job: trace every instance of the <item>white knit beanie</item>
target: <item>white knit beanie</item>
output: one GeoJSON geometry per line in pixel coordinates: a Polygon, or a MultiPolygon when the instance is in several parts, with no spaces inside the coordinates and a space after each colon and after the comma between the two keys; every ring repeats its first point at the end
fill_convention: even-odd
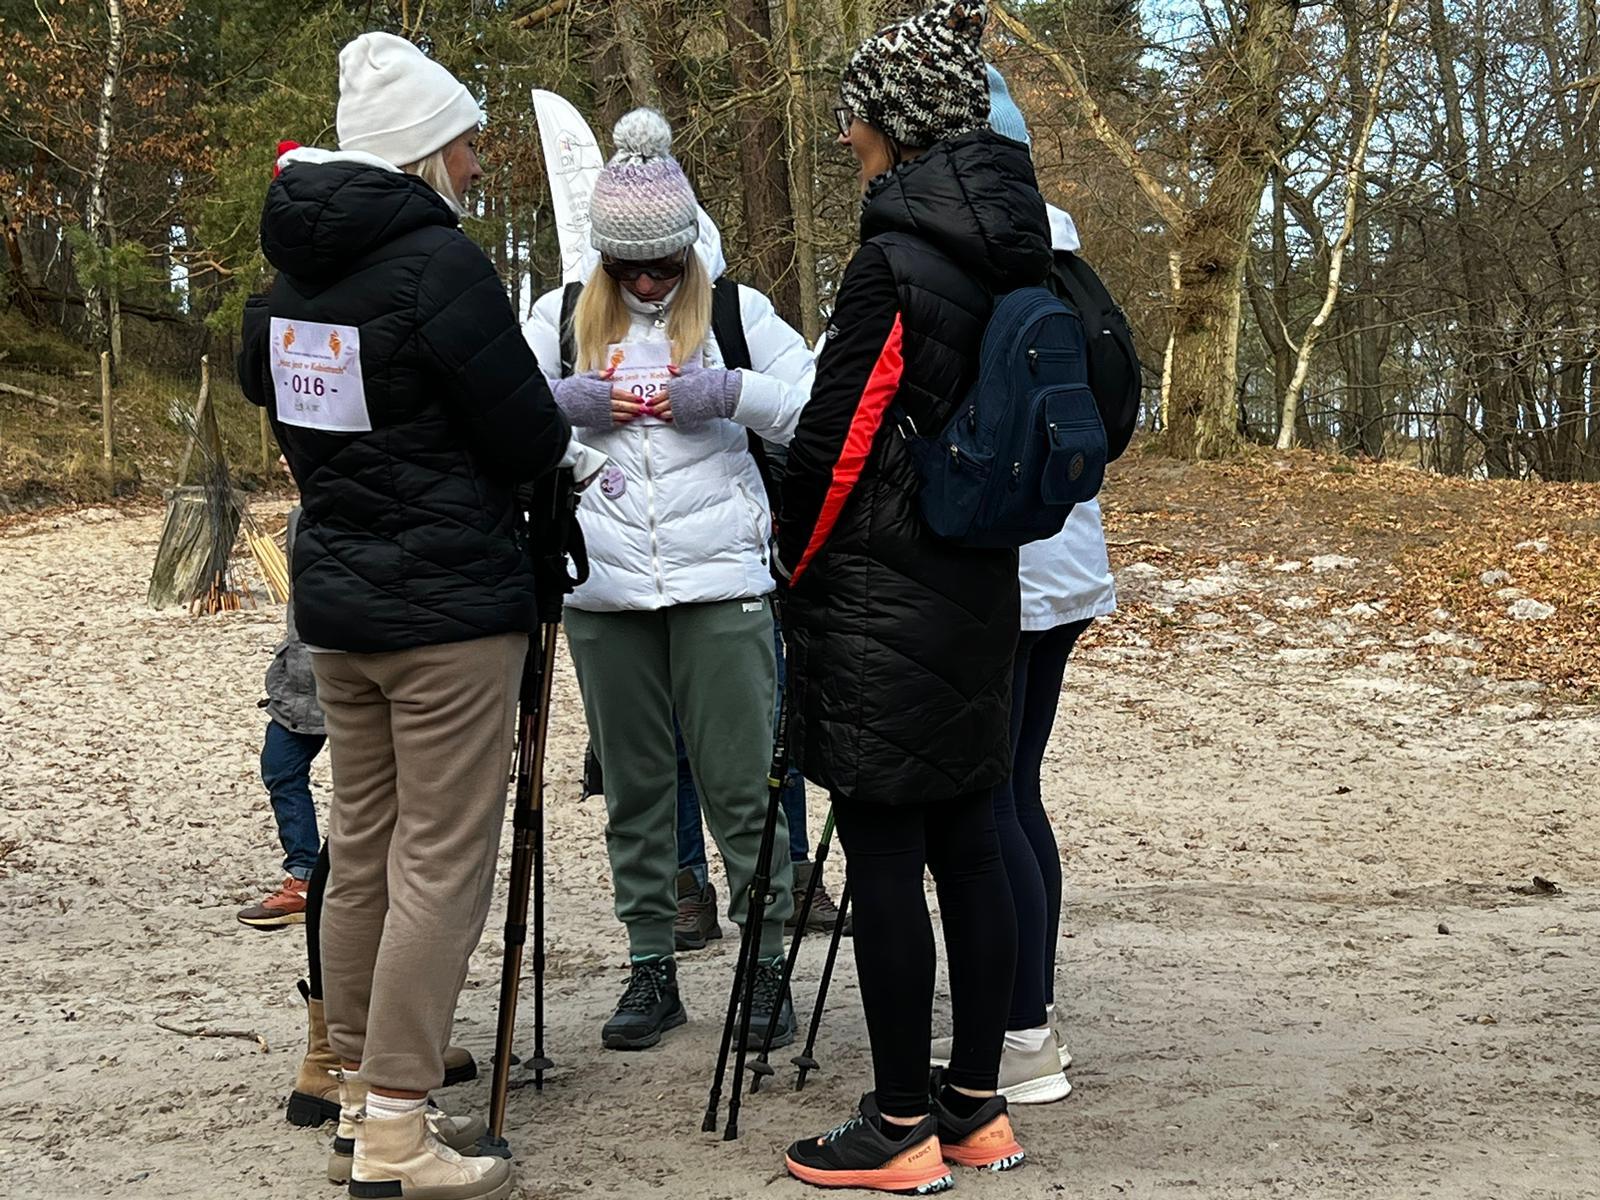
{"type": "Polygon", "coordinates": [[[370,31],[349,42],[339,53],[340,94],[336,114],[336,128],[341,150],[368,152],[398,166],[406,166],[428,157],[485,120],[482,110],[467,88],[442,66],[433,61],[409,41],[391,34],[370,31]]]}
{"type": "Polygon", "coordinates": [[[603,254],[622,261],[646,262],[663,258],[696,243],[699,231],[699,207],[693,190],[677,160],[671,154],[672,128],[658,111],[638,108],[622,117],[614,128],[615,155],[600,172],[590,201],[591,245],[603,254]]]}

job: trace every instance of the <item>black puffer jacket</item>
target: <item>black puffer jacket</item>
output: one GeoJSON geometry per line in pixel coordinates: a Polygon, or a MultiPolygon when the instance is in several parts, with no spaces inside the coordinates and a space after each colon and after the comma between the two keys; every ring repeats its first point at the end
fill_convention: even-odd
{"type": "Polygon", "coordinates": [[[555,404],[493,267],[437,193],[413,176],[336,156],[328,162],[291,162],[270,187],[261,224],[264,253],[279,273],[267,296],[253,298],[246,310],[238,377],[248,399],[266,408],[302,494],[304,510],[291,564],[299,635],[311,646],[358,652],[388,651],[531,630],[536,623],[534,585],[515,485],[552,471],[569,445],[570,429],[555,404]],[[295,416],[292,395],[280,400],[273,376],[272,318],[301,323],[298,345],[306,346],[306,321],[357,329],[369,432],[333,432],[281,420],[295,416]]]}
{"type": "Polygon", "coordinates": [[[984,130],[940,145],[875,182],[864,205],[861,247],[844,275],[812,395],[792,444],[783,489],[780,561],[793,569],[784,620],[789,643],[791,745],[803,773],[843,799],[895,804],[937,800],[993,787],[1009,775],[1010,665],[1020,624],[1016,551],[966,549],[934,537],[919,515],[917,478],[896,419],[901,413],[928,435],[941,428],[976,377],[979,346],[996,294],[1042,282],[1052,264],[1047,216],[1026,148],[984,130]]]}

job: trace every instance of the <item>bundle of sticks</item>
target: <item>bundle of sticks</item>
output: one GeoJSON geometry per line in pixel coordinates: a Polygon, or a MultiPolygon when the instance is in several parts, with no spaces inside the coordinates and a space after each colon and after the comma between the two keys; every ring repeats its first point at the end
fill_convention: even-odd
{"type": "Polygon", "coordinates": [[[191,615],[213,615],[220,612],[241,611],[246,600],[251,610],[257,607],[254,595],[243,580],[239,580],[239,591],[233,588],[222,570],[213,574],[212,581],[206,593],[194,600],[191,607],[191,615]]]}
{"type": "Polygon", "coordinates": [[[286,603],[289,597],[290,585],[287,560],[284,552],[273,538],[264,533],[252,517],[246,512],[243,525],[245,540],[275,601],[280,604],[286,603]]]}

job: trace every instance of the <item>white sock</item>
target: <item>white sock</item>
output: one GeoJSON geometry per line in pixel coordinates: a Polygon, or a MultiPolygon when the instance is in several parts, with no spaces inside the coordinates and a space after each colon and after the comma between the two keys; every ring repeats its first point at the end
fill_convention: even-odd
{"type": "Polygon", "coordinates": [[[1047,1024],[1039,1028],[1015,1031],[1007,1031],[1005,1037],[1005,1049],[1025,1053],[1038,1053],[1052,1037],[1052,1028],[1047,1024]]]}
{"type": "Polygon", "coordinates": [[[392,1119],[406,1116],[423,1108],[427,1102],[425,1098],[412,1099],[383,1096],[375,1092],[369,1092],[366,1107],[366,1112],[369,1119],[392,1119]]]}

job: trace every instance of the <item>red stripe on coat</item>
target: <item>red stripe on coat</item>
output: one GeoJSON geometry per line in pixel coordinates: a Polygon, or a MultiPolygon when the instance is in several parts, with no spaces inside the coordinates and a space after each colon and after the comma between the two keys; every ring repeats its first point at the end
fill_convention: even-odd
{"type": "Polygon", "coordinates": [[[866,383],[839,456],[833,467],[830,485],[807,547],[790,578],[791,585],[796,583],[827,541],[862,473],[887,409],[897,395],[904,369],[902,349],[903,334],[902,319],[898,315],[866,383]]]}

